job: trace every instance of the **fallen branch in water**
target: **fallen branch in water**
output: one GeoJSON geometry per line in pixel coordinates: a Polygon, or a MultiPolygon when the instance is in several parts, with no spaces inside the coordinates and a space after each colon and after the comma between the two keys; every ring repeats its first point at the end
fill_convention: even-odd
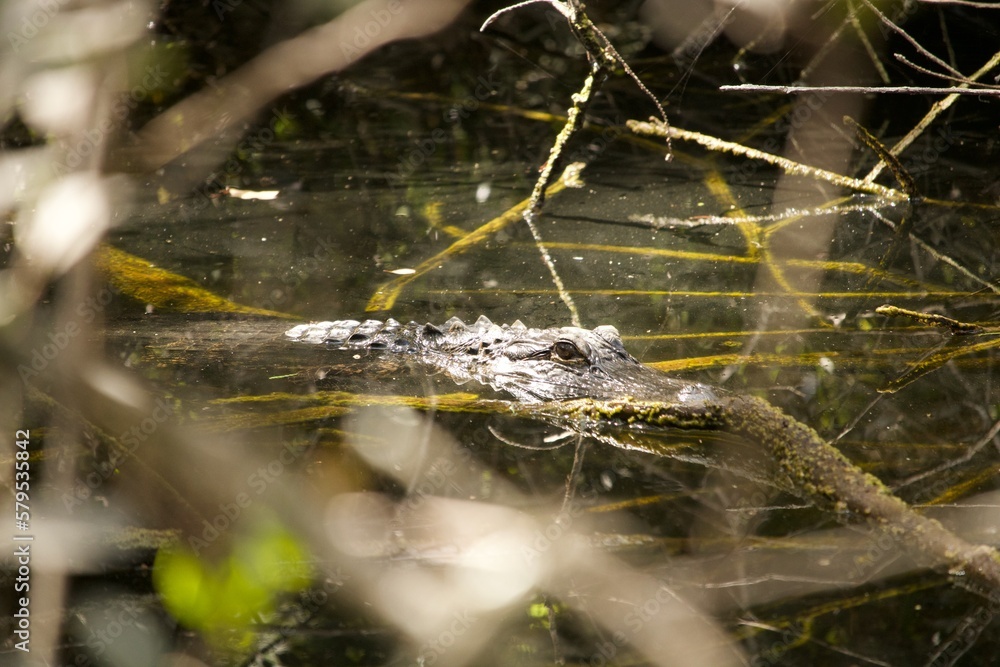
{"type": "MultiPolygon", "coordinates": [[[[987,586],[994,596],[1000,589],[1000,552],[990,546],[973,544],[960,537],[936,520],[923,516],[898,497],[876,477],[860,469],[810,427],[796,420],[764,400],[750,396],[733,396],[697,402],[607,401],[583,399],[524,406],[524,416],[538,418],[540,414],[555,423],[609,441],[604,435],[611,431],[625,429],[677,429],[727,432],[763,447],[780,468],[779,486],[835,514],[842,521],[861,517],[904,546],[914,558],[933,567],[944,566],[956,582],[968,581],[987,586]]],[[[642,450],[655,454],[663,454],[650,447],[642,450]]]]}

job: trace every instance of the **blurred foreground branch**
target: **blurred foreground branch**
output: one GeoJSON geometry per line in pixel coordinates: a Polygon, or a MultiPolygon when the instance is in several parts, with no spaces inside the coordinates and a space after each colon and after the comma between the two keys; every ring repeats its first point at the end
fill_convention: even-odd
{"type": "Polygon", "coordinates": [[[194,94],[164,112],[145,126],[138,134],[138,145],[133,148],[137,164],[144,169],[156,169],[226,129],[246,120],[277,97],[309,83],[323,75],[341,70],[390,42],[420,37],[441,29],[451,21],[466,4],[468,0],[367,0],[346,11],[335,19],[272,47],[221,80],[213,87],[194,94]]]}

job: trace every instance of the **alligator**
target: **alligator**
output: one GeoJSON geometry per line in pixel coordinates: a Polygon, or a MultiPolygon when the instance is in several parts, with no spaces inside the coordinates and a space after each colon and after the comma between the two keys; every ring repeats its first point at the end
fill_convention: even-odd
{"type": "Polygon", "coordinates": [[[409,323],[404,325],[392,319],[359,321],[347,320],[299,325],[285,333],[288,337],[301,342],[319,344],[342,349],[385,351],[392,354],[412,355],[416,362],[446,375],[460,385],[473,380],[527,403],[584,398],[603,400],[626,397],[687,402],[702,401],[716,397],[716,390],[704,384],[676,379],[642,364],[627,352],[616,328],[606,325],[590,330],[574,327],[541,329],[529,328],[520,322],[498,325],[483,316],[469,326],[455,316],[442,325],[409,323]]]}
{"type": "Polygon", "coordinates": [[[995,594],[1000,590],[1000,552],[989,546],[972,544],[945,528],[942,524],[915,511],[873,475],[864,472],[811,428],[760,398],[728,392],[706,384],[678,379],[645,365],[628,353],[616,328],[606,325],[591,330],[575,327],[535,329],[520,323],[497,325],[482,316],[469,326],[456,317],[439,326],[432,324],[345,320],[298,325],[285,333],[289,339],[338,349],[382,352],[392,355],[406,355],[431,372],[441,372],[459,384],[476,381],[515,398],[509,410],[515,414],[542,419],[622,447],[642,449],[602,435],[622,429],[646,432],[673,429],[727,432],[763,448],[777,464],[776,485],[833,512],[842,522],[858,516],[879,527],[917,558],[933,566],[943,566],[960,581],[984,584],[995,594]]]}

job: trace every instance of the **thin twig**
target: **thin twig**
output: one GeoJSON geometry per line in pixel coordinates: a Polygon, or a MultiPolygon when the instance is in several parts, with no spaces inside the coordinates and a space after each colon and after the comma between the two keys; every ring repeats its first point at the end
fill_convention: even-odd
{"type": "MultiPolygon", "coordinates": [[[[616,49],[608,38],[590,19],[584,10],[583,4],[578,0],[526,0],[497,11],[484,22],[480,29],[482,31],[501,15],[525,6],[542,2],[550,5],[566,18],[574,35],[584,48],[593,64],[610,72],[617,66],[621,67],[626,74],[655,105],[664,123],[669,124],[664,108],[656,96],[649,90],[616,49]]],[[[667,159],[672,158],[668,139],[667,159]]]]}
{"type": "Polygon", "coordinates": [[[782,169],[788,174],[814,178],[829,182],[835,185],[883,197],[890,200],[898,201],[908,199],[906,194],[894,189],[848,177],[825,170],[795,162],[786,158],[707,135],[674,127],[665,127],[654,118],[649,122],[629,120],[626,124],[628,128],[637,134],[662,136],[667,132],[671,138],[687,141],[693,141],[711,150],[728,153],[766,162],[782,169]]]}
{"type": "MultiPolygon", "coordinates": [[[[523,217],[531,233],[543,260],[551,275],[560,297],[570,312],[572,323],[576,326],[582,326],[580,316],[571,295],[566,289],[536,225],[536,220],[544,203],[546,189],[568,141],[581,128],[584,113],[600,86],[614,67],[621,66],[627,74],[654,103],[661,115],[665,126],[667,121],[665,112],[660,102],[642,82],[607,38],[588,17],[580,0],[528,0],[504,8],[491,15],[481,26],[482,31],[502,14],[539,2],[545,2],[561,13],[567,20],[574,35],[584,48],[590,61],[591,69],[580,91],[572,96],[573,102],[562,130],[557,137],[537,180],[523,217]]],[[[669,135],[667,135],[668,159],[671,153],[669,135]]]]}
{"type": "MultiPolygon", "coordinates": [[[[840,23],[826,38],[806,65],[800,71],[797,78],[801,81],[809,80],[815,72],[840,43],[844,32],[848,26],[848,22],[845,21],[840,23]]],[[[818,16],[813,16],[811,20],[816,20],[818,16]]]]}
{"type": "Polygon", "coordinates": [[[553,172],[567,142],[582,124],[583,116],[587,107],[592,99],[595,90],[607,75],[603,67],[596,66],[588,75],[580,91],[572,96],[573,103],[568,112],[566,122],[553,144],[546,162],[543,166],[536,182],[523,217],[532,220],[539,214],[545,199],[545,192],[552,178],[553,172]]]}
{"type": "Polygon", "coordinates": [[[560,297],[569,310],[574,326],[583,326],[574,301],[565,287],[535,223],[544,202],[546,188],[551,180],[554,167],[559,160],[567,142],[582,124],[583,115],[592,98],[596,88],[606,76],[606,71],[602,65],[594,62],[581,90],[572,96],[573,104],[569,110],[566,123],[554,142],[548,158],[538,178],[523,217],[531,233],[543,260],[551,275],[560,297]]]}
{"type": "Polygon", "coordinates": [[[554,444],[539,445],[541,446],[530,445],[512,440],[503,435],[492,426],[488,424],[487,428],[494,437],[508,446],[535,451],[552,451],[564,447],[566,442],[557,442],[554,444]]]}
{"type": "MultiPolygon", "coordinates": [[[[923,132],[938,116],[949,108],[963,94],[969,94],[964,91],[978,79],[995,68],[1000,64],[1000,51],[993,55],[989,61],[968,78],[970,84],[961,84],[959,88],[955,89],[946,97],[936,102],[931,109],[911,131],[892,147],[890,152],[894,155],[898,155],[920,136],[923,132]]],[[[865,182],[872,182],[880,174],[884,164],[880,162],[865,177],[865,182]]],[[[988,91],[978,89],[978,94],[988,94],[988,91]]]]}
{"type": "Polygon", "coordinates": [[[903,316],[924,323],[949,329],[953,335],[970,335],[982,333],[986,330],[981,325],[961,321],[938,314],[930,313],[924,313],[890,305],[884,305],[876,308],[875,313],[891,317],[896,316],[903,316]]]}
{"type": "Polygon", "coordinates": [[[980,89],[1000,90],[1000,86],[983,83],[971,82],[964,76],[955,76],[935,71],[914,63],[901,54],[897,53],[893,56],[900,62],[923,74],[933,77],[961,84],[970,84],[977,86],[976,90],[980,89]]]}
{"type": "Polygon", "coordinates": [[[936,87],[902,86],[813,86],[795,85],[791,86],[747,84],[725,85],[719,87],[719,91],[734,92],[772,92],[788,94],[796,94],[816,92],[835,93],[892,94],[926,95],[931,94],[983,96],[1000,96],[1000,89],[957,87],[950,87],[946,88],[936,87]]]}
{"type": "Polygon", "coordinates": [[[878,73],[883,83],[888,84],[890,80],[889,75],[870,40],[858,17],[858,10],[853,2],[848,2],[849,11],[847,19],[854,31],[857,38],[862,44],[871,63],[878,73]]]}
{"type": "MultiPolygon", "coordinates": [[[[480,245],[501,230],[523,219],[523,215],[530,203],[530,199],[525,199],[500,215],[453,242],[449,247],[425,260],[413,268],[413,273],[398,275],[388,282],[378,287],[374,295],[370,298],[366,307],[366,312],[388,310],[392,308],[405,286],[428,272],[438,269],[445,262],[480,245]]],[[[545,195],[550,197],[568,187],[578,187],[581,182],[580,175],[584,167],[583,163],[574,163],[567,166],[561,177],[546,190],[545,195]]]]}
{"type": "Polygon", "coordinates": [[[574,451],[574,458],[571,470],[567,476],[564,495],[559,517],[560,519],[567,516],[570,512],[572,499],[574,497],[577,485],[581,476],[583,463],[589,442],[583,435],[578,433],[576,444],[574,451]]]}
{"type": "Polygon", "coordinates": [[[953,67],[943,60],[929,51],[922,45],[899,26],[887,17],[876,7],[868,0],[862,0],[868,8],[884,25],[907,41],[921,54],[933,62],[954,75],[961,77],[961,73],[953,67]]]}
{"type": "Polygon", "coordinates": [[[871,203],[862,203],[840,206],[822,206],[800,209],[792,207],[785,208],[775,213],[758,215],[735,215],[731,216],[705,215],[684,219],[648,214],[632,214],[627,217],[629,222],[646,226],[653,229],[694,228],[716,225],[729,226],[775,222],[785,220],[793,216],[811,217],[825,215],[843,215],[849,212],[868,212],[872,207],[871,203]]]}
{"type": "Polygon", "coordinates": [[[480,27],[480,32],[483,32],[493,22],[502,15],[532,4],[543,3],[548,4],[564,15],[568,20],[572,21],[572,17],[567,6],[560,2],[555,2],[552,0],[524,0],[524,1],[503,8],[495,12],[488,17],[480,27]]]}
{"type": "Polygon", "coordinates": [[[1000,3],[994,2],[977,2],[969,0],[917,0],[920,2],[926,4],[951,4],[977,8],[990,9],[1000,9],[1000,3]]]}
{"type": "MultiPolygon", "coordinates": [[[[908,236],[912,242],[930,255],[936,260],[949,265],[965,277],[994,293],[1000,294],[1000,286],[983,279],[951,257],[942,253],[929,244],[910,232],[908,236]]],[[[896,229],[896,225],[877,210],[872,210],[872,214],[892,229],[896,229]]]]}
{"type": "Polygon", "coordinates": [[[893,488],[895,491],[928,477],[939,474],[971,460],[988,444],[994,440],[1000,432],[1000,421],[996,421],[986,435],[971,447],[968,448],[958,457],[942,464],[915,474],[897,483],[893,488]]]}

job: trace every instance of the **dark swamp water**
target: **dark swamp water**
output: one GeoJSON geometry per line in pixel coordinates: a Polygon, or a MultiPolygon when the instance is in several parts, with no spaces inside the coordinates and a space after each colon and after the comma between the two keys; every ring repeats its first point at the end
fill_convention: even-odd
{"type": "MultiPolygon", "coordinates": [[[[4,566],[3,658],[11,664],[108,665],[518,664],[989,665],[1000,648],[997,591],[974,590],[960,573],[927,566],[888,534],[835,516],[768,484],[769,461],[754,444],[687,433],[620,434],[617,440],[579,437],[541,419],[518,418],[497,392],[418,370],[405,360],[290,344],[282,332],[300,321],[349,318],[522,321],[533,327],[614,324],[634,356],[671,374],[763,397],[809,426],[911,504],[977,544],[999,544],[1000,397],[995,383],[997,279],[996,101],[991,87],[951,102],[897,157],[913,184],[887,170],[865,182],[879,158],[842,118],[847,114],[891,149],[945,96],[719,90],[728,85],[948,86],[953,83],[914,69],[895,54],[938,72],[971,74],[991,61],[995,32],[988,9],[878,5],[942,64],[881,23],[869,5],[805,3],[770,19],[681,3],[593,3],[588,12],[685,134],[667,142],[626,128],[657,113],[654,104],[619,70],[601,88],[561,163],[583,162],[582,184],[549,195],[536,226],[562,287],[516,208],[528,197],[589,67],[557,9],[538,2],[477,29],[501,3],[369,2],[346,8],[260,2],[101,7],[136,24],[133,34],[84,57],[33,37],[11,56],[25,99],[9,103],[3,154],[38,172],[7,198],[3,298],[4,479],[15,515],[18,462],[30,462],[30,531],[9,522],[12,537],[32,533],[29,592],[19,590],[16,554],[4,566]],[[95,84],[90,120],[61,125],[32,104],[40,73],[65,72],[73,58],[92,75],[125,63],[127,85],[95,84]],[[73,177],[104,179],[106,229],[89,236],[67,221],[90,200],[77,196],[60,228],[44,227],[48,184],[73,177]],[[251,69],[327,22],[342,21],[338,41],[320,34],[324,58],[363,59],[294,87],[315,65],[293,60],[251,69]],[[696,131],[855,179],[836,183],[691,142],[696,131]],[[128,109],[79,160],[70,160],[95,113],[128,109]],[[969,332],[875,310],[885,304],[979,325],[969,332]],[[30,653],[18,648],[22,596],[30,594],[30,653]],[[377,46],[404,23],[416,37],[377,46]],[[654,440],[660,456],[628,449],[654,440]]],[[[70,30],[54,18],[41,31],[70,30]]]]}

